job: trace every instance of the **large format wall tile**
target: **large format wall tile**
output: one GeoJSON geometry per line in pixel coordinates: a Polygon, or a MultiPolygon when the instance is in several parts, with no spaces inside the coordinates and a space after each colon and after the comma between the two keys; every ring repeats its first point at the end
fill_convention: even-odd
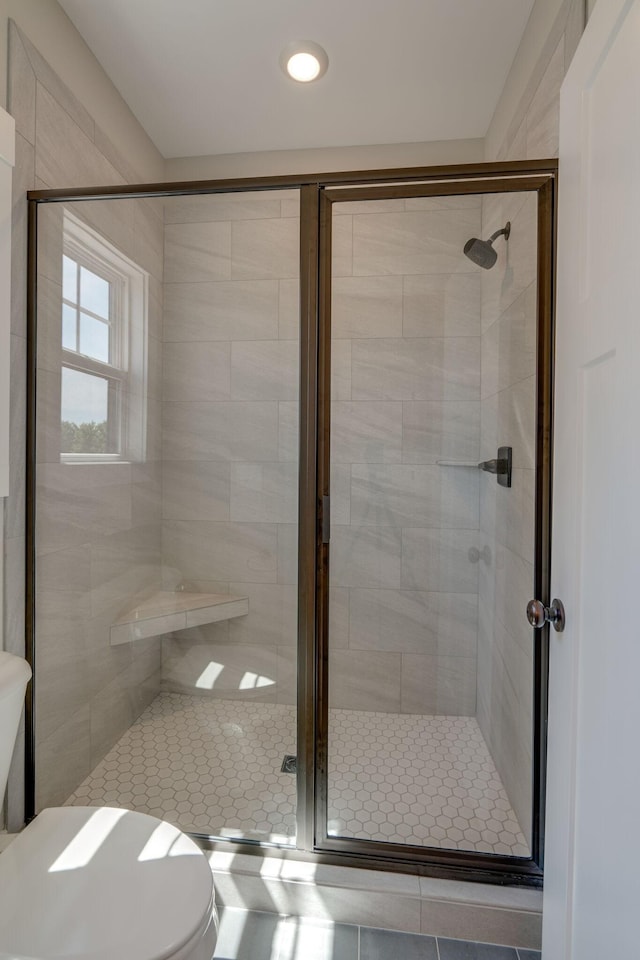
{"type": "Polygon", "coordinates": [[[170,197],[165,200],[164,223],[192,223],[202,221],[222,221],[272,219],[281,217],[281,192],[273,192],[254,192],[223,194],[215,194],[187,197],[170,197]]]}
{"type": "Polygon", "coordinates": [[[213,521],[211,520],[228,520],[230,515],[230,464],[222,461],[168,461],[163,462],[162,475],[162,511],[164,519],[213,521]]]}
{"type": "Polygon", "coordinates": [[[244,341],[231,343],[231,397],[236,400],[294,400],[298,397],[299,383],[299,347],[297,342],[292,340],[282,341],[244,341]]]}
{"type": "MultiPolygon", "coordinates": [[[[478,720],[523,831],[528,834],[530,826],[533,665],[532,633],[524,613],[527,601],[533,596],[534,482],[536,427],[536,347],[537,335],[536,244],[537,232],[535,199],[534,195],[488,196],[483,201],[483,230],[485,234],[511,220],[512,228],[509,243],[497,245],[498,259],[495,268],[482,274],[482,319],[481,458],[492,457],[499,445],[509,444],[513,449],[513,485],[508,489],[496,486],[487,475],[481,477],[480,515],[479,612],[477,693],[478,720]]],[[[528,156],[526,144],[526,121],[522,125],[523,154],[528,156]]]]}
{"type": "Polygon", "coordinates": [[[376,463],[399,463],[401,459],[402,433],[402,404],[397,402],[379,402],[371,401],[349,402],[333,402],[331,410],[331,457],[333,463],[369,462],[376,463]]]}
{"type": "Polygon", "coordinates": [[[298,468],[296,462],[272,463],[259,463],[241,462],[231,464],[230,489],[230,519],[234,521],[292,523],[297,522],[298,496],[298,468]]]}
{"type": "Polygon", "coordinates": [[[261,584],[232,581],[229,585],[230,593],[239,596],[249,596],[249,615],[229,621],[229,641],[241,643],[259,643],[282,645],[290,645],[294,650],[297,639],[297,590],[295,585],[261,584]]]}
{"type": "MultiPolygon", "coordinates": [[[[399,687],[389,699],[367,704],[375,709],[400,709],[400,651],[446,656],[475,654],[477,567],[468,563],[468,549],[477,543],[479,477],[470,471],[450,474],[434,464],[438,458],[477,459],[478,453],[480,380],[480,276],[461,255],[462,242],[481,229],[479,200],[417,202],[407,217],[404,203],[336,206],[332,235],[334,277],[331,356],[332,534],[330,564],[332,649],[357,648],[391,655],[399,687]],[[421,557],[402,556],[402,537],[419,527],[450,545],[453,526],[464,529],[463,568],[457,572],[438,546],[425,575],[421,557]],[[379,241],[386,249],[387,262],[377,275],[352,277],[355,251],[358,274],[379,241]],[[436,274],[400,277],[396,268],[412,259],[437,270],[436,274]],[[401,575],[420,580],[401,592],[401,575]]],[[[247,645],[265,642],[286,650],[277,583],[287,590],[289,637],[295,626],[293,599],[297,578],[298,336],[297,227],[247,198],[210,198],[199,208],[189,200],[166,213],[171,227],[208,229],[211,223],[231,222],[232,280],[171,283],[167,286],[165,324],[164,456],[174,469],[165,471],[165,517],[192,521],[165,525],[165,558],[173,578],[205,586],[207,580],[217,581],[222,589],[248,591],[251,614],[228,625],[226,636],[247,645]],[[276,531],[276,565],[258,576],[230,571],[239,558],[224,552],[235,525],[276,531]],[[203,394],[203,390],[226,389],[224,374],[207,387],[207,352],[199,347],[214,339],[230,345],[230,402],[203,394]],[[211,479],[210,497],[202,487],[205,475],[180,464],[182,458],[196,461],[208,471],[229,462],[229,524],[207,524],[205,519],[226,511],[226,475],[211,479]]],[[[278,699],[290,703],[294,695],[295,658],[278,653],[278,699]]],[[[345,676],[345,690],[358,680],[345,676]]],[[[368,680],[359,695],[365,704],[368,680]]]]}
{"type": "Polygon", "coordinates": [[[236,221],[231,226],[232,268],[231,276],[236,279],[296,278],[299,272],[299,222],[296,217],[278,220],[236,221]]]}
{"type": "Polygon", "coordinates": [[[330,583],[339,586],[374,587],[400,587],[401,531],[390,527],[351,527],[335,526],[332,532],[330,566],[330,583]]]}
{"type": "Polygon", "coordinates": [[[165,343],[163,350],[163,399],[169,401],[210,401],[231,399],[231,344],[224,342],[165,343]]]}
{"type": "Polygon", "coordinates": [[[357,340],[352,343],[352,395],[354,400],[474,400],[479,398],[480,384],[480,338],[439,338],[357,340]]]}
{"type": "Polygon", "coordinates": [[[333,283],[332,294],[331,320],[332,338],[342,339],[402,336],[402,279],[398,277],[370,277],[364,278],[336,278],[333,283]]]}
{"type": "MultiPolygon", "coordinates": [[[[16,132],[27,140],[31,144],[35,144],[36,104],[36,77],[28,57],[20,32],[13,21],[9,19],[8,28],[8,64],[7,79],[8,83],[7,100],[16,125],[16,132]]],[[[20,172],[20,167],[16,163],[16,172],[20,172]]]]}
{"type": "Polygon", "coordinates": [[[505,244],[503,237],[496,241],[497,261],[495,267],[482,273],[482,327],[485,331],[537,278],[537,196],[533,194],[515,194],[511,196],[497,195],[483,199],[483,235],[489,234],[503,227],[507,221],[511,222],[511,231],[509,239],[505,244]]]}
{"type": "Polygon", "coordinates": [[[229,223],[205,222],[185,224],[169,224],[165,226],[165,283],[186,282],[198,282],[231,279],[231,227],[229,223]]]}
{"type": "Polygon", "coordinates": [[[451,656],[475,656],[477,631],[477,594],[454,594],[382,589],[372,590],[351,588],[350,593],[349,618],[349,649],[371,649],[402,653],[418,653],[435,655],[441,652],[451,656]]]}
{"type": "Polygon", "coordinates": [[[468,593],[477,592],[478,578],[478,564],[471,561],[469,557],[469,550],[477,544],[479,533],[475,530],[408,529],[402,530],[402,588],[457,593],[468,593]]]}
{"type": "Polygon", "coordinates": [[[403,317],[402,334],[406,337],[472,337],[480,335],[480,276],[476,274],[457,274],[444,274],[405,276],[403,280],[403,317]]]}
{"type": "Polygon", "coordinates": [[[535,374],[536,368],[537,329],[536,319],[537,297],[536,284],[532,283],[505,311],[500,318],[489,327],[482,339],[482,394],[483,398],[505,389],[535,374]]]}
{"type": "MultiPolygon", "coordinates": [[[[38,778],[38,806],[63,802],[87,774],[91,761],[99,758],[89,729],[108,729],[96,714],[97,698],[119,674],[128,693],[120,701],[112,696],[109,710],[116,727],[128,724],[158,688],[159,647],[149,653],[144,670],[129,674],[134,658],[110,654],[107,630],[124,602],[139,588],[152,592],[160,583],[160,501],[158,464],[72,464],[60,462],[60,320],[63,214],[66,208],[127,256],[153,272],[149,286],[147,454],[152,457],[159,454],[160,328],[162,293],[163,226],[157,202],[127,199],[119,201],[42,205],[38,220],[38,415],[39,419],[37,515],[37,609],[38,691],[36,695],[36,743],[38,778]],[[143,694],[135,693],[138,677],[143,694]]],[[[10,28],[9,110],[16,115],[25,137],[18,136],[14,191],[12,273],[12,322],[14,331],[24,336],[26,244],[26,190],[31,188],[83,186],[141,180],[95,124],[91,116],[13,23],[10,28]]],[[[16,349],[12,361],[12,465],[14,490],[21,489],[24,407],[24,355],[16,349]]],[[[23,513],[13,502],[7,532],[11,533],[23,513]]],[[[9,628],[20,627],[12,609],[7,610],[9,628]]],[[[7,569],[13,580],[13,551],[9,552],[7,569]]],[[[24,591],[19,581],[16,597],[24,591]]]]}
{"type": "Polygon", "coordinates": [[[278,406],[278,460],[283,461],[297,462],[299,453],[299,405],[297,401],[279,401],[278,406]]]}
{"type": "Polygon", "coordinates": [[[58,185],[93,186],[97,182],[111,184],[123,184],[125,180],[108,160],[104,157],[84,130],[76,124],[69,114],[42,84],[38,82],[36,96],[36,176],[50,186],[58,185]]]}
{"type": "Polygon", "coordinates": [[[187,521],[167,521],[164,526],[163,547],[163,558],[166,565],[180,571],[183,577],[194,579],[224,580],[229,579],[253,582],[277,582],[277,532],[275,524],[218,522],[210,523],[187,521]]]}
{"type": "Polygon", "coordinates": [[[398,654],[367,651],[366,655],[359,651],[343,650],[336,650],[331,653],[329,666],[331,679],[330,683],[329,700],[330,707],[360,710],[369,710],[373,709],[385,712],[400,712],[400,680],[401,658],[398,654]]]}
{"type": "Polygon", "coordinates": [[[163,457],[168,460],[267,460],[274,461],[278,459],[278,404],[274,402],[261,403],[257,402],[168,402],[163,404],[163,457]]]}
{"type": "Polygon", "coordinates": [[[478,471],[427,465],[401,465],[353,464],[351,471],[351,523],[376,526],[474,528],[478,527],[478,471]]]}
{"type": "Polygon", "coordinates": [[[403,713],[471,716],[475,715],[476,705],[476,662],[475,657],[432,656],[407,654],[402,656],[402,698],[401,709],[403,713]]]}
{"type": "Polygon", "coordinates": [[[63,625],[58,618],[47,630],[47,621],[43,622],[38,634],[36,657],[36,671],[46,679],[38,693],[38,721],[41,729],[51,734],[65,723],[69,715],[89,705],[91,694],[88,678],[88,664],[85,654],[85,640],[87,629],[87,621],[83,619],[66,621],[63,625]]]}
{"type": "Polygon", "coordinates": [[[402,404],[402,463],[432,463],[439,459],[470,461],[479,460],[480,405],[478,401],[407,401],[402,404]]]}
{"type": "Polygon", "coordinates": [[[179,638],[170,638],[165,640],[163,652],[163,686],[173,689],[217,696],[226,699],[257,699],[264,702],[274,702],[277,695],[277,648],[269,645],[233,644],[221,642],[198,643],[179,638]]]}
{"type": "MultiPolygon", "coordinates": [[[[298,279],[280,279],[278,283],[279,296],[278,315],[278,339],[283,340],[299,340],[301,319],[300,314],[300,284],[298,279]]],[[[256,337],[246,339],[268,339],[262,335],[256,335],[256,337]]],[[[242,339],[237,337],[233,339],[242,339]]]]}
{"type": "Polygon", "coordinates": [[[165,288],[164,342],[255,340],[278,339],[279,284],[274,280],[249,280],[167,284],[165,288]]]}
{"type": "Polygon", "coordinates": [[[276,524],[277,534],[277,582],[281,584],[298,584],[298,525],[292,523],[284,524],[276,524]]]}
{"type": "Polygon", "coordinates": [[[477,235],[480,227],[480,209],[464,209],[456,211],[449,211],[389,213],[376,215],[355,215],[353,219],[353,275],[366,275],[456,273],[474,273],[473,265],[462,254],[463,246],[470,236],[477,235]]]}
{"type": "Polygon", "coordinates": [[[63,804],[69,796],[70,784],[79,785],[92,770],[90,730],[91,715],[89,706],[85,706],[75,713],[69,715],[67,721],[39,742],[37,756],[36,803],[37,810],[63,804]]]}

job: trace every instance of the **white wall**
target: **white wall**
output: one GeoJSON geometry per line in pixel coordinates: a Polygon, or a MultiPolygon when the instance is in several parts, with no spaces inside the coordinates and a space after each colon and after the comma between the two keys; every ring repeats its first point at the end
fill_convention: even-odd
{"type": "Polygon", "coordinates": [[[166,161],[166,178],[172,181],[261,176],[294,175],[305,173],[323,173],[335,171],[376,169],[461,163],[482,162],[484,155],[484,145],[482,139],[400,144],[384,144],[348,147],[328,147],[300,150],[290,150],[209,156],[174,158],[166,161]]]}

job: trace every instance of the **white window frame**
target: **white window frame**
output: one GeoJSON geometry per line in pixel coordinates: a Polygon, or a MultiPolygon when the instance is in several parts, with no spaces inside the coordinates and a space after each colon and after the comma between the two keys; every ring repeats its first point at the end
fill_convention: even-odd
{"type": "Polygon", "coordinates": [[[147,412],[148,295],[149,274],[95,230],[65,209],[63,227],[63,254],[110,282],[110,318],[112,342],[110,363],[106,363],[65,348],[61,345],[61,367],[105,378],[116,387],[111,402],[115,405],[115,411],[110,410],[118,435],[118,453],[60,453],[61,463],[98,463],[142,461],[146,459],[147,412]]]}

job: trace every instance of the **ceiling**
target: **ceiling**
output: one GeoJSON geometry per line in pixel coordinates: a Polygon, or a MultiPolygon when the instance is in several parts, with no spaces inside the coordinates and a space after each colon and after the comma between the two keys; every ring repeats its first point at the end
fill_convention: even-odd
{"type": "Polygon", "coordinates": [[[165,158],[300,148],[411,142],[484,137],[533,5],[533,0],[58,0],[165,158]],[[278,61],[281,50],[293,39],[312,40],[324,46],[329,58],[329,72],[314,84],[297,84],[284,76],[278,61]]]}

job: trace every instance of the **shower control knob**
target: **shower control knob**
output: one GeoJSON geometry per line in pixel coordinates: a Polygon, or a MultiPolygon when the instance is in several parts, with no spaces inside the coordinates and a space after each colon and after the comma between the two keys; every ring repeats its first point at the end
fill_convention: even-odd
{"type": "Polygon", "coordinates": [[[565,624],[565,613],[563,604],[560,600],[554,599],[549,607],[546,607],[540,600],[530,600],[527,606],[527,618],[529,622],[534,628],[538,629],[543,627],[546,622],[551,623],[557,632],[563,632],[565,624]]]}

